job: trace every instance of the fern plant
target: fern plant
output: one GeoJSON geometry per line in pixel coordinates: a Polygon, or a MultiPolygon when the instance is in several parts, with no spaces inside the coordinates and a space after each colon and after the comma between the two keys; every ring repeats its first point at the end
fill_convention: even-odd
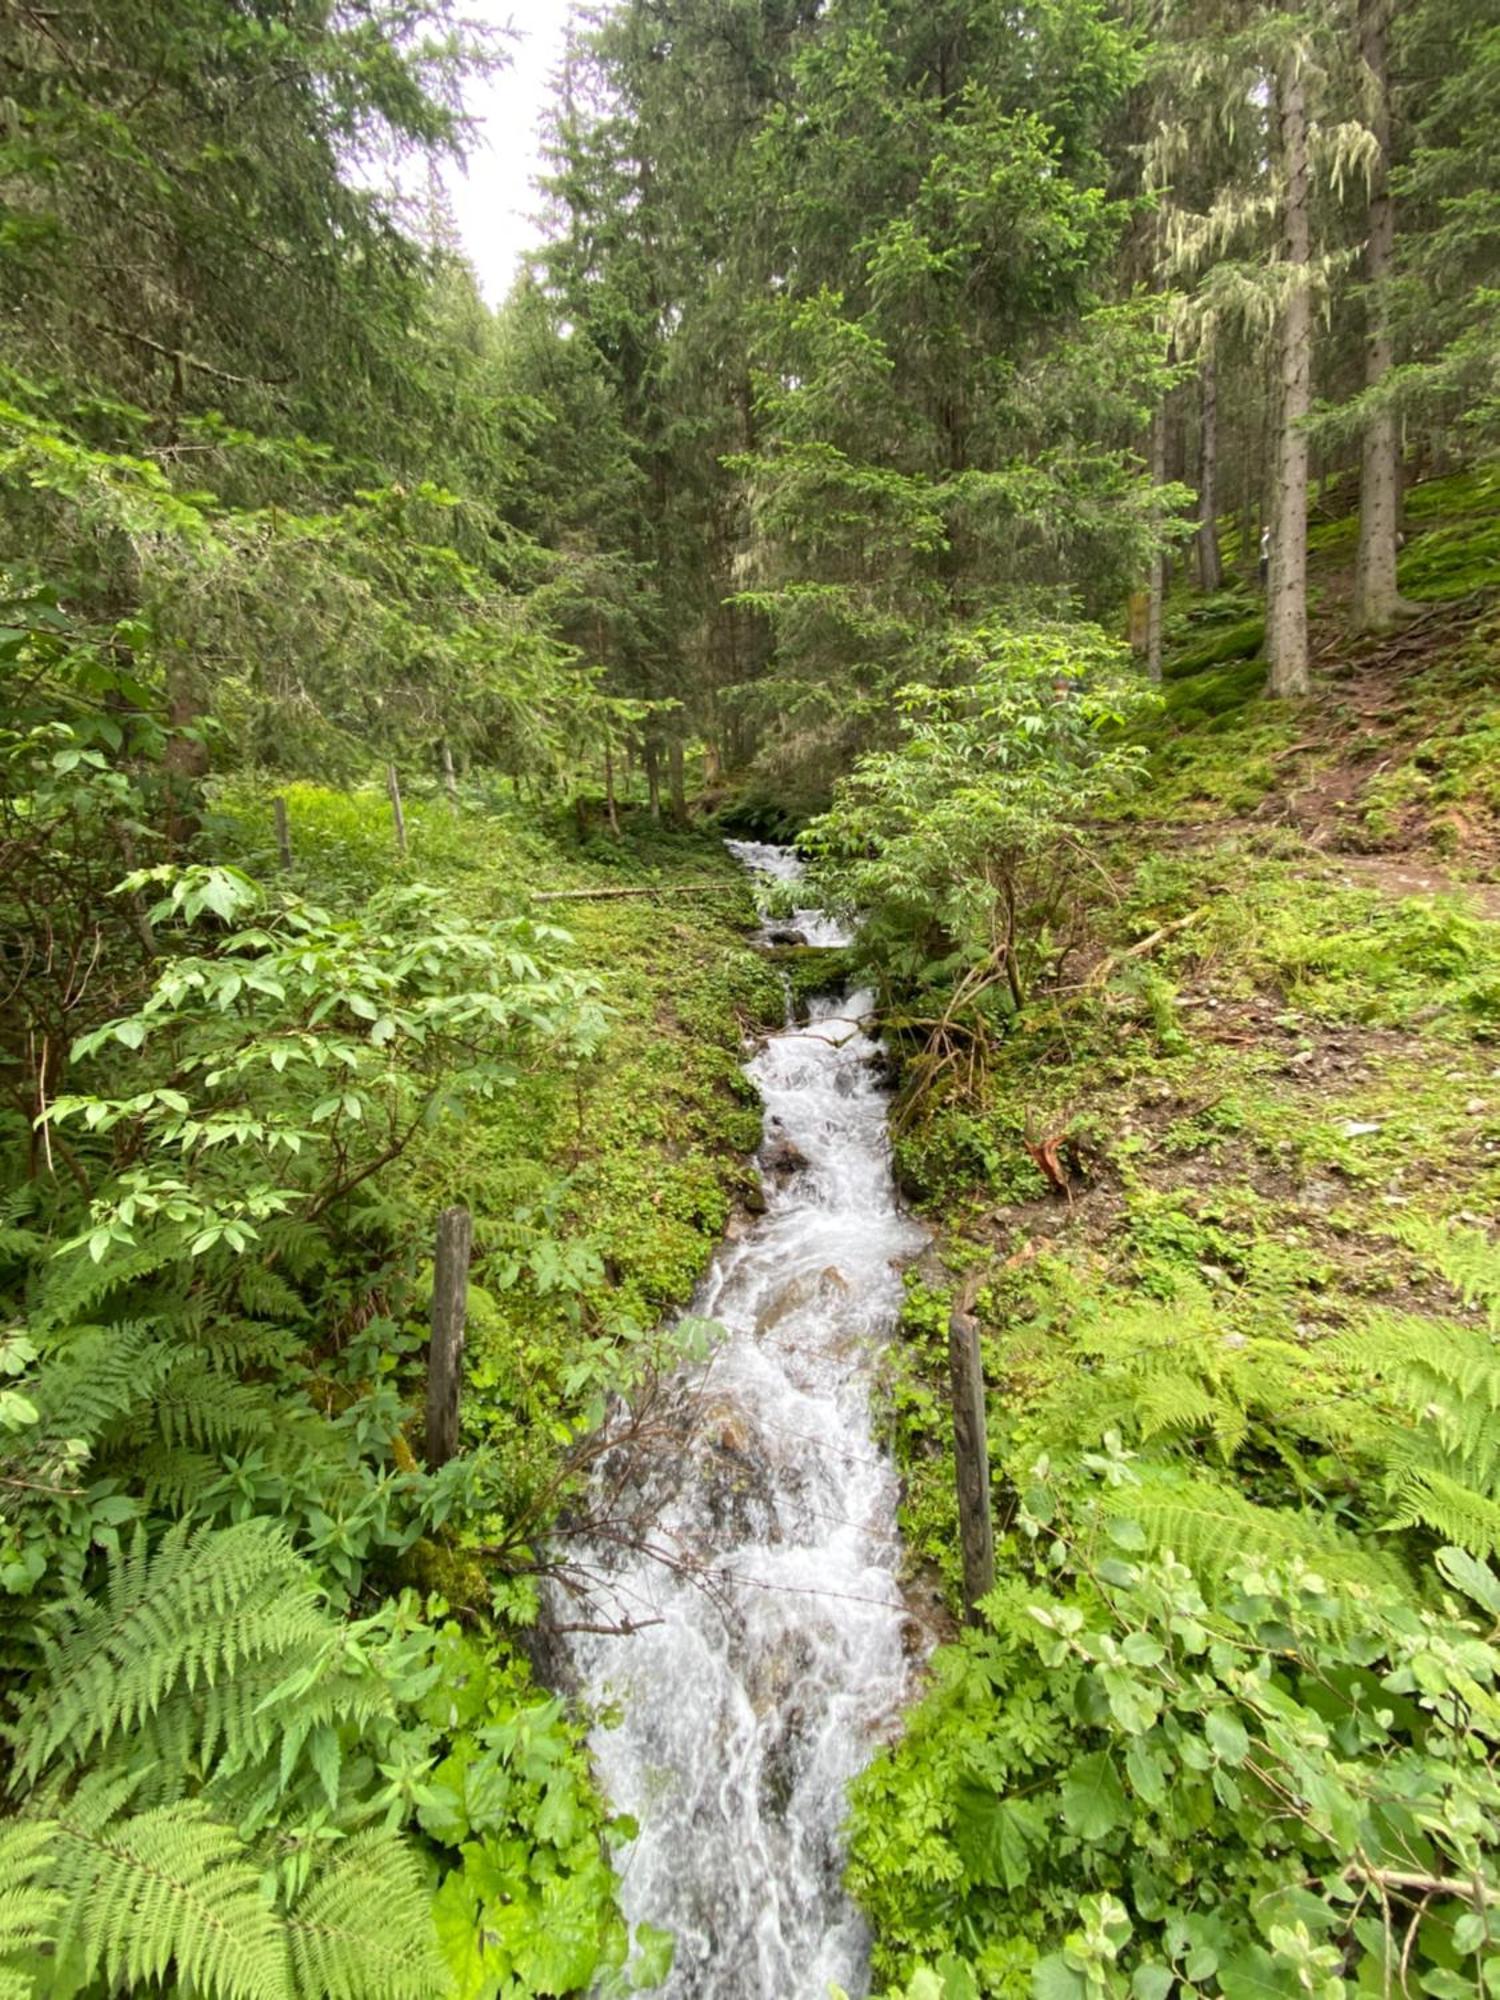
{"type": "Polygon", "coordinates": [[[1411,1315],[1384,1314],[1341,1339],[1336,1352],[1352,1394],[1369,1399],[1381,1417],[1377,1457],[1386,1494],[1394,1503],[1393,1528],[1421,1527],[1482,1557],[1500,1548],[1500,1348],[1487,1330],[1411,1315]]]}
{"type": "Polygon", "coordinates": [[[1466,1305],[1481,1307],[1486,1313],[1490,1332],[1500,1335],[1500,1246],[1483,1229],[1425,1218],[1412,1218],[1400,1229],[1401,1240],[1419,1253],[1457,1293],[1466,1305]]]}
{"type": "Polygon", "coordinates": [[[72,1590],[49,1606],[40,1627],[33,1685],[12,1729],[18,1777],[32,1783],[46,1770],[94,1762],[176,1700],[191,1703],[201,1720],[200,1759],[220,1754],[233,1766],[266,1752],[277,1724],[254,1709],[245,1715],[233,1695],[238,1675],[268,1662],[280,1680],[295,1662],[315,1657],[334,1629],[320,1603],[316,1579],[276,1524],[255,1517],[225,1529],[175,1524],[153,1550],[139,1530],[129,1552],[110,1565],[107,1587],[98,1594],[72,1590]]]}
{"type": "Polygon", "coordinates": [[[101,1978],[111,1991],[168,1988],[212,2000],[434,2000],[444,1989],[421,1877],[415,1858],[397,1837],[377,1828],[338,1844],[291,1907],[283,1909],[266,1893],[265,1856],[198,1800],[132,1811],[135,1780],[95,1772],[64,1799],[43,1798],[53,1817],[37,1824],[49,1842],[46,1890],[57,1918],[47,1929],[48,1960],[33,1982],[16,1986],[17,2000],[79,1992],[101,1978]]]}
{"type": "Polygon", "coordinates": [[[1071,1367],[1038,1398],[1023,1427],[1025,1436],[1049,1449],[1070,1450],[1097,1446],[1111,1431],[1143,1446],[1183,1447],[1229,1464],[1251,1444],[1280,1457],[1296,1484],[1305,1485],[1306,1472],[1297,1441],[1348,1446],[1359,1430],[1359,1415],[1311,1368],[1307,1351],[1288,1340],[1241,1332],[1226,1322],[1208,1288],[1181,1280],[1167,1301],[1144,1297],[1111,1299],[1072,1326],[1070,1346],[1082,1366],[1071,1367]]]}
{"type": "Polygon", "coordinates": [[[417,1861],[392,1827],[362,1825],[376,1809],[374,1783],[396,1735],[391,1688],[351,1631],[327,1612],[316,1576],[277,1523],[257,1517],[223,1528],[176,1523],[154,1546],[143,1531],[110,1563],[104,1589],[64,1593],[40,1620],[28,1691],[6,1733],[14,1749],[13,1788],[24,1795],[23,1817],[0,1830],[25,1865],[25,1898],[7,1922],[0,1904],[0,1958],[47,1944],[48,1985],[16,1984],[17,1998],[80,1990],[97,1977],[127,1989],[171,1979],[207,2000],[419,2000],[439,1989],[433,1932],[417,1861]],[[288,1872],[267,1867],[294,1814],[323,1823],[321,1859],[288,1872]]]}
{"type": "Polygon", "coordinates": [[[1279,1567],[1298,1566],[1326,1577],[1358,1615],[1358,1602],[1367,1595],[1399,1596],[1412,1590],[1411,1579],[1394,1553],[1371,1547],[1321,1510],[1256,1505],[1237,1485],[1189,1468],[1147,1465],[1136,1468],[1131,1484],[1108,1490],[1099,1503],[1106,1521],[1128,1520],[1140,1526],[1146,1547],[1171,1554],[1189,1567],[1212,1593],[1248,1550],[1279,1567]]]}
{"type": "Polygon", "coordinates": [[[34,1963],[38,1950],[49,1939],[61,1907],[61,1897],[47,1879],[56,1829],[46,1821],[17,1822],[0,1819],[0,1930],[0,2000],[32,2000],[34,1988],[25,1964],[34,1963]]]}
{"type": "Polygon", "coordinates": [[[1418,1532],[1485,1558],[1500,1548],[1500,1250],[1483,1231],[1423,1221],[1406,1224],[1401,1233],[1464,1302],[1488,1315],[1485,1327],[1412,1314],[1380,1313],[1312,1348],[1228,1328],[1207,1289],[1185,1284],[1170,1301],[1110,1301],[1072,1328],[1072,1349],[1080,1362],[1040,1395],[1015,1432],[1022,1446],[1071,1453],[1096,1449],[1111,1433],[1164,1461],[1147,1479],[1164,1485],[1160,1518],[1149,1501],[1137,1512],[1156,1544],[1173,1548],[1209,1576],[1221,1572],[1246,1533],[1276,1535],[1282,1559],[1298,1553],[1349,1580],[1375,1581],[1367,1551],[1314,1506],[1301,1512],[1258,1506],[1217,1479],[1184,1479],[1187,1466],[1226,1465],[1252,1451],[1277,1464],[1306,1502],[1315,1502],[1329,1461],[1344,1467],[1345,1502],[1376,1528],[1418,1532]],[[1368,1495],[1385,1495],[1387,1510],[1370,1509],[1368,1495]]]}

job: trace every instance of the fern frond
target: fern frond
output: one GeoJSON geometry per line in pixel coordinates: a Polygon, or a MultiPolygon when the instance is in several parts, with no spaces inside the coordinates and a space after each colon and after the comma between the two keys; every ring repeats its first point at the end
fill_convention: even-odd
{"type": "Polygon", "coordinates": [[[261,1863],[230,1826],[214,1821],[196,1801],[139,1813],[121,1812],[130,1788],[95,1777],[85,1782],[70,1800],[55,1807],[57,1857],[50,1880],[62,1906],[55,1936],[58,1963],[80,1984],[102,1976],[112,1990],[163,1982],[169,1977],[212,2000],[292,2000],[285,1934],[263,1890],[261,1863]]]}
{"type": "Polygon", "coordinates": [[[272,1388],[233,1380],[195,1356],[188,1356],[174,1368],[152,1405],[148,1425],[169,1448],[234,1449],[274,1436],[283,1417],[282,1400],[272,1388]]]}
{"type": "Polygon", "coordinates": [[[170,1234],[95,1264],[84,1252],[50,1261],[30,1315],[36,1332],[43,1334],[91,1319],[98,1304],[120,1288],[132,1286],[179,1263],[182,1245],[170,1234]]]}
{"type": "Polygon", "coordinates": [[[1035,1416],[1048,1445],[1059,1448],[1097,1445],[1111,1429],[1142,1442],[1165,1437],[1213,1442],[1226,1460],[1234,1457],[1257,1426],[1327,1443],[1346,1432],[1349,1420],[1333,1398],[1313,1393],[1317,1382],[1305,1352],[1288,1342],[1266,1338],[1247,1339],[1225,1325],[1216,1301],[1204,1287],[1187,1284],[1171,1301],[1114,1301],[1072,1330],[1073,1347],[1088,1363],[1087,1374],[1072,1369],[1040,1403],[1035,1416]]]}
{"type": "Polygon", "coordinates": [[[1411,1582],[1395,1556],[1372,1549],[1315,1512],[1257,1506],[1238,1490],[1204,1476],[1162,1468],[1146,1468],[1138,1485],[1110,1490],[1103,1504],[1109,1514],[1138,1521],[1153,1549],[1171,1551],[1202,1580],[1223,1579],[1234,1561],[1249,1552],[1276,1566],[1302,1562],[1346,1592],[1410,1595],[1411,1582]]]}
{"type": "Polygon", "coordinates": [[[295,1281],[303,1279],[326,1263],[333,1252],[328,1234],[316,1224],[297,1216],[282,1216],[269,1221],[262,1227],[262,1240],[267,1261],[271,1258],[295,1281]]]}
{"type": "Polygon", "coordinates": [[[45,1886],[44,1878],[51,1855],[56,1829],[47,1821],[0,1821],[0,2000],[34,2000],[34,1981],[18,1962],[29,1956],[51,1935],[60,1904],[57,1894],[45,1886]]]}
{"type": "MultiPolygon", "coordinates": [[[[237,1673],[229,1684],[197,1691],[201,1754],[211,1758],[223,1745],[214,1784],[231,1782],[244,1767],[257,1765],[275,1755],[278,1785],[284,1792],[305,1749],[317,1739],[335,1748],[347,1731],[360,1735],[394,1709],[389,1686],[377,1673],[343,1671],[337,1656],[338,1628],[333,1627],[320,1657],[294,1657],[270,1654],[237,1673]],[[292,1678],[296,1694],[287,1692],[292,1678]]],[[[320,1777],[334,1804],[338,1787],[320,1777]]]]}
{"type": "Polygon", "coordinates": [[[431,2000],[445,1990],[428,1898],[412,1853],[393,1836],[377,1829],[352,1839],[303,1894],[287,1921],[299,2000],[431,2000]]]}
{"type": "Polygon", "coordinates": [[[49,1341],[32,1393],[40,1408],[44,1436],[64,1435],[92,1442],[112,1424],[151,1401],[180,1359],[180,1353],[155,1317],[104,1326],[70,1326],[64,1342],[49,1341]]]}
{"type": "Polygon", "coordinates": [[[296,1322],[307,1319],[307,1309],[304,1301],[290,1283],[262,1262],[242,1259],[236,1269],[235,1286],[241,1309],[250,1316],[296,1322]]]}
{"type": "Polygon", "coordinates": [[[224,1467],[220,1460],[188,1448],[173,1448],[158,1445],[144,1454],[130,1453],[129,1469],[140,1495],[153,1510],[174,1515],[186,1514],[196,1507],[207,1491],[223,1477],[224,1467]]]}
{"type": "Polygon", "coordinates": [[[1439,1466],[1414,1464],[1403,1472],[1395,1489],[1396,1516],[1390,1525],[1405,1528],[1420,1526],[1484,1559],[1500,1551],[1500,1503],[1439,1466]]]}
{"type": "Polygon", "coordinates": [[[1385,1421],[1380,1446],[1387,1488],[1399,1508],[1393,1526],[1424,1526],[1482,1556],[1500,1548],[1500,1349],[1484,1330],[1405,1314],[1376,1316],[1335,1343],[1334,1357],[1361,1398],[1377,1401],[1385,1421]]]}
{"type": "Polygon", "coordinates": [[[1371,1317],[1361,1328],[1340,1337],[1333,1351],[1341,1361],[1384,1379],[1420,1415],[1426,1406],[1416,1400],[1444,1387],[1462,1397],[1479,1399],[1490,1412],[1500,1410],[1500,1348],[1487,1332],[1417,1315],[1383,1314],[1371,1317]]]}
{"type": "Polygon", "coordinates": [[[17,1226],[0,1223],[0,1261],[24,1262],[39,1256],[46,1249],[46,1238],[39,1233],[17,1226]]]}
{"type": "Polygon", "coordinates": [[[1159,1370],[1140,1379],[1134,1391],[1134,1411],[1140,1435],[1147,1439],[1169,1432],[1221,1434],[1228,1429],[1242,1442],[1245,1425],[1243,1411],[1235,1407],[1231,1423],[1222,1396],[1213,1392],[1204,1381],[1189,1374],[1159,1370]]]}
{"type": "Polygon", "coordinates": [[[1483,1230],[1424,1218],[1411,1218],[1399,1230],[1400,1240],[1413,1249],[1458,1293],[1466,1305],[1484,1307],[1491,1333],[1500,1334],[1500,1245],[1483,1230]]]}
{"type": "Polygon", "coordinates": [[[279,1325],[275,1326],[253,1319],[216,1316],[195,1333],[195,1348],[204,1360],[221,1369],[234,1369],[287,1367],[301,1353],[302,1343],[296,1334],[279,1325]]]}
{"type": "Polygon", "coordinates": [[[435,2000],[446,1991],[423,1876],[415,1856],[396,1834],[376,1829],[345,1840],[284,1916],[273,1903],[262,1855],[202,1798],[141,1809],[142,1776],[92,1773],[68,1796],[55,1784],[35,1802],[47,1816],[0,1826],[0,1863],[11,1886],[0,1894],[0,2000],[41,2000],[43,1990],[19,1967],[12,1982],[6,1960],[48,1943],[50,1978],[69,1993],[98,1982],[112,1992],[165,1987],[206,2000],[435,2000]]]}
{"type": "MultiPolygon", "coordinates": [[[[173,1526],[152,1554],[140,1532],[128,1554],[112,1560],[106,1592],[94,1598],[75,1590],[50,1607],[39,1641],[40,1663],[16,1730],[19,1774],[34,1779],[59,1755],[74,1766],[92,1749],[155,1714],[174,1689],[210,1688],[258,1659],[312,1658],[331,1630],[311,1570],[295,1553],[280,1525],[254,1518],[224,1528],[173,1526]]],[[[226,1735],[240,1712],[227,1694],[216,1716],[218,1733],[226,1735]]]]}

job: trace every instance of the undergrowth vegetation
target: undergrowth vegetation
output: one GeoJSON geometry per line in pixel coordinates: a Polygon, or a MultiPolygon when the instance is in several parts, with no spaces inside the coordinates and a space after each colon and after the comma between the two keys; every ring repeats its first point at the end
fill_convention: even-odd
{"type": "MultiPolygon", "coordinates": [[[[999,1584],[934,1663],[908,1731],[855,1785],[850,1879],[876,1924],[877,1988],[921,2000],[1326,1996],[1420,1991],[1441,2000],[1494,1990],[1492,1928],[1500,1884],[1500,1322],[1500,932],[1490,899],[1441,874],[1445,816],[1482,836],[1458,851],[1481,881],[1492,868],[1492,625],[1439,628],[1397,698],[1359,727],[1246,706],[1260,633],[1236,592],[1175,625],[1161,720],[1147,726],[1155,782],[1107,810],[1110,893],[1086,889],[1090,942],[1072,972],[1006,1022],[984,1067],[927,1077],[920,1038],[910,1035],[895,1162],[908,1195],[939,1228],[936,1250],[909,1278],[902,1332],[886,1376],[886,1425],[903,1470],[908,1562],[964,1612],[947,1404],[948,1317],[958,1296],[975,1300],[985,1361],[999,1584]],[[1391,880],[1361,873],[1364,850],[1427,841],[1391,880]],[[1290,819],[1298,780],[1310,788],[1307,821],[1290,819]]],[[[1436,522],[1484,500],[1457,478],[1432,493],[1405,560],[1440,593],[1436,522]]]]}
{"type": "Polygon", "coordinates": [[[594,1791],[576,1719],[534,1686],[526,1650],[543,1572],[567,1556],[539,1540],[585,1473],[579,1446],[616,1392],[672,1361],[661,1316],[686,1299],[744,1182],[759,1116],[740,1070],[745,1030],[780,1013],[781,989],[742,940],[748,905],[715,842],[665,832],[591,853],[574,824],[479,798],[408,801],[408,859],[397,862],[384,796],[287,787],[293,866],[279,868],[266,794],[236,781],[207,803],[219,860],[119,870],[95,830],[146,813],[161,770],[135,740],[53,724],[8,738],[7,897],[35,894],[38,865],[81,890],[49,966],[20,968],[42,1099],[5,1115],[8,1188],[0,1221],[0,1562],[13,1886],[0,1945],[3,1991],[78,1996],[152,1983],[165,1966],[202,1994],[552,1994],[661,1977],[671,1940],[620,1920],[608,1844],[631,1833],[594,1791]],[[464,1456],[427,1471],[419,1434],[434,1214],[457,1199],[477,1214],[464,1456]],[[582,903],[565,931],[531,897],[602,873],[641,888],[669,869],[714,885],[666,919],[649,901],[582,903]]]}

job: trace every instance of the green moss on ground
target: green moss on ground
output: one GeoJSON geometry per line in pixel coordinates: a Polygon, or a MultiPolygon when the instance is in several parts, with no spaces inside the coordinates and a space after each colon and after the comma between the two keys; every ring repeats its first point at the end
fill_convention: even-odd
{"type": "Polygon", "coordinates": [[[1408,537],[1399,562],[1399,584],[1403,594],[1420,601],[1439,601],[1465,597],[1475,592],[1500,588],[1500,463],[1493,463],[1413,487],[1403,503],[1408,537]]]}
{"type": "MultiPolygon", "coordinates": [[[[1122,1417],[1119,1397],[1081,1394],[1100,1324],[1142,1310],[1150,1327],[1205,1306],[1234,1353],[1273,1354],[1285,1379],[1288,1355],[1309,1358],[1373,1303],[1440,1316],[1460,1303],[1412,1251],[1405,1231],[1414,1220],[1494,1215],[1500,1199],[1500,928],[1458,897],[1393,899],[1348,889],[1232,841],[1164,863],[1145,862],[1117,916],[1116,949],[1195,908],[1206,914],[1062,1017],[1039,1017],[1007,1042],[978,1102],[927,1104],[911,1117],[897,1147],[907,1191],[937,1230],[945,1283],[929,1267],[913,1283],[888,1391],[890,1431],[907,1481],[904,1523],[914,1562],[936,1565],[956,1592],[951,1462],[945,1421],[946,1309],[963,1276],[975,1272],[990,1398],[991,1442],[1005,1516],[1004,1475],[1023,1448],[1059,1448],[1064,1404],[1070,1443],[1091,1450],[1122,1417]],[[1048,1184],[1027,1141],[1058,1140],[1071,1185],[1065,1197],[1048,1184]]],[[[1168,1424],[1163,1435],[1191,1458],[1224,1456],[1208,1403],[1168,1424]]],[[[1249,1490],[1278,1501],[1287,1497],[1279,1459],[1260,1464],[1248,1432],[1231,1453],[1249,1490]]],[[[1321,1501],[1336,1508],[1352,1495],[1359,1469],[1319,1464],[1306,1475],[1321,1501]]],[[[1289,1405],[1263,1418],[1261,1446],[1296,1423],[1289,1405]]]]}
{"type": "MultiPolygon", "coordinates": [[[[1500,899],[1461,880],[1495,878],[1500,850],[1500,716],[1494,694],[1500,614],[1483,596],[1398,638],[1339,653],[1316,711],[1264,702],[1259,609],[1241,589],[1199,605],[1173,599],[1162,713],[1152,732],[1150,778],[1113,827],[1092,830],[1119,893],[1096,904],[1093,960],[1069,968],[1077,989],[1059,1006],[1035,1005],[1003,1045],[978,1094],[908,1108],[895,1145],[902,1187],[936,1232],[935,1252],[909,1280],[907,1311],[887,1377],[887,1423],[906,1479],[903,1518],[912,1565],[940,1574],[957,1608],[956,1524],[946,1403],[947,1309],[963,1283],[977,1286],[1000,1528],[1017,1504],[1010,1480],[1029,1452],[1099,1446],[1105,1428],[1124,1429],[1125,1444],[1221,1471],[1259,1500],[1314,1501],[1339,1515],[1360,1500],[1361,1467],[1330,1460],[1303,1436],[1297,1407],[1337,1340],[1375,1306],[1439,1319],[1467,1309],[1422,1245],[1433,1224],[1493,1219],[1500,1193],[1500,899]],[[1122,1387],[1140,1355],[1179,1338],[1192,1394],[1122,1387]],[[1053,1140],[1070,1185],[1062,1195],[1037,1164],[1039,1142],[1053,1140]]],[[[1402,580],[1436,600],[1493,587],[1491,537],[1500,524],[1500,484],[1491,470],[1417,488],[1402,580]]],[[[1314,569],[1347,561],[1354,530],[1346,520],[1314,532],[1314,569]]]]}

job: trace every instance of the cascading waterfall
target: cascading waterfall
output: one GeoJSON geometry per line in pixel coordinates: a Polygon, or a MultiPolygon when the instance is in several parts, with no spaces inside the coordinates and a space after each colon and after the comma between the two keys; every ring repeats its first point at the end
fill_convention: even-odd
{"type": "MultiPolygon", "coordinates": [[[[636,1817],[640,1835],[618,1857],[626,1915],[676,1933],[670,2000],[824,2000],[832,1983],[856,1995],[867,1991],[867,1935],[841,1881],[846,1785],[868,1759],[907,1688],[910,1620],[897,1583],[896,1473],[872,1436],[870,1396],[874,1351],[891,1332],[901,1299],[899,1263],[920,1251],[926,1235],[899,1211],[890,1174],[885,1101],[872,1061],[877,1047],[859,1028],[871,996],[854,992],[769,1040],[747,1069],[764,1097],[766,1213],[720,1250],[694,1308],[724,1328],[707,1361],[668,1384],[671,1438],[621,1447],[602,1466],[612,1515],[643,1523],[635,1550],[608,1538],[575,1555],[596,1580],[601,1624],[630,1624],[630,1634],[572,1633],[571,1658],[587,1698],[622,1715],[591,1738],[597,1770],[613,1806],[636,1817]]],[[[731,842],[738,859],[764,877],[795,881],[801,868],[789,849],[731,842]]],[[[794,923],[811,944],[846,941],[828,917],[804,909],[794,923]]]]}

